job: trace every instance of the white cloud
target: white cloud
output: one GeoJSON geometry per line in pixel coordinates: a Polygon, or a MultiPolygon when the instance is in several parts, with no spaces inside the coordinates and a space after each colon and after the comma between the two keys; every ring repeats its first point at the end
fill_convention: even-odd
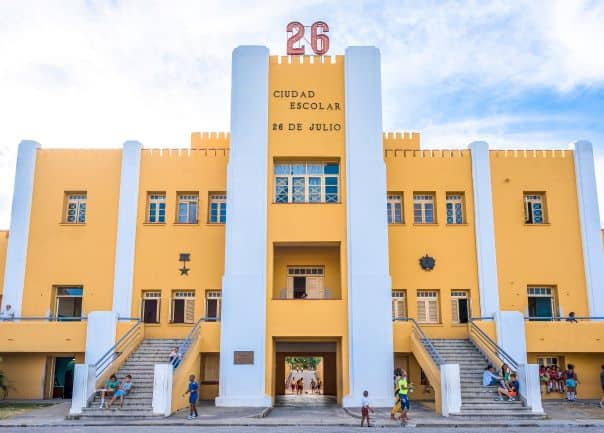
{"type": "MultiPolygon", "coordinates": [[[[604,3],[584,1],[492,1],[438,2],[280,1],[252,2],[212,0],[148,1],[53,1],[18,0],[0,2],[0,164],[0,226],[7,228],[17,143],[22,139],[36,139],[46,147],[116,147],[128,139],[138,139],[148,146],[187,146],[191,130],[228,130],[230,62],[232,48],[241,44],[265,44],[276,54],[285,53],[285,24],[295,18],[307,23],[323,18],[331,25],[332,53],[341,53],[348,44],[372,44],[382,48],[385,129],[420,129],[431,146],[436,140],[464,143],[499,130],[498,140],[506,139],[507,130],[496,123],[488,130],[489,119],[498,119],[498,112],[478,116],[468,112],[466,124],[434,121],[424,102],[439,88],[453,92],[473,86],[479,96],[482,88],[498,89],[498,96],[522,93],[531,88],[545,86],[564,92],[579,86],[602,85],[604,78],[604,56],[600,55],[604,29],[604,3]]],[[[529,138],[552,144],[552,135],[545,129],[529,138]]],[[[453,107],[442,107],[445,114],[453,107]]]]}

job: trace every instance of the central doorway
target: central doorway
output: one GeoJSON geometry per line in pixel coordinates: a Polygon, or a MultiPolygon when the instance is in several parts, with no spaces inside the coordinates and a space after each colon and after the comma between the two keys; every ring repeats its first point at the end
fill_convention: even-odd
{"type": "Polygon", "coordinates": [[[332,406],[337,404],[338,389],[337,346],[336,342],[318,342],[314,343],[306,342],[301,343],[279,342],[277,346],[275,376],[275,406],[312,407],[332,406]]]}

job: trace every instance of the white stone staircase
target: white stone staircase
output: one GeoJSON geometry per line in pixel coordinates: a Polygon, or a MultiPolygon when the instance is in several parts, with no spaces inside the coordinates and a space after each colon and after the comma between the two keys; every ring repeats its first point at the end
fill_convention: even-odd
{"type": "MultiPolygon", "coordinates": [[[[118,418],[138,419],[151,418],[161,418],[161,416],[153,415],[152,408],[154,365],[158,363],[169,363],[168,354],[174,346],[179,346],[182,340],[172,339],[145,339],[124,363],[115,374],[121,382],[127,374],[131,375],[133,384],[131,392],[125,397],[123,407],[119,409],[119,401],[115,402],[111,409],[100,408],[100,395],[96,394],[89,407],[83,409],[79,418],[97,419],[118,418]]],[[[111,400],[106,398],[105,405],[111,400]]]]}
{"type": "MultiPolygon", "coordinates": [[[[459,364],[460,368],[461,390],[461,397],[462,403],[460,412],[448,415],[455,417],[482,418],[488,418],[492,420],[511,419],[540,419],[545,416],[532,413],[531,408],[524,406],[521,401],[496,401],[497,393],[497,387],[493,386],[487,387],[482,386],[482,375],[489,362],[476,346],[468,339],[432,339],[431,342],[445,364],[459,364]]],[[[495,366],[496,370],[501,366],[495,366]]]]}

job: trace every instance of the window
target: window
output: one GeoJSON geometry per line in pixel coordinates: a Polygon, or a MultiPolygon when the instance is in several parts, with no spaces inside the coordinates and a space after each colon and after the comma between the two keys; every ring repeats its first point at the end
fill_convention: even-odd
{"type": "Polygon", "coordinates": [[[173,323],[194,323],[195,291],[174,291],[171,303],[171,316],[170,321],[173,323]]]}
{"type": "Polygon", "coordinates": [[[166,202],[165,204],[166,197],[165,193],[161,192],[155,192],[153,193],[148,193],[147,218],[147,223],[156,224],[161,224],[165,223],[165,210],[166,202]]]}
{"type": "Polygon", "coordinates": [[[454,290],[451,292],[452,310],[452,323],[467,323],[469,316],[469,307],[468,292],[464,290],[454,290]]]}
{"type": "Polygon", "coordinates": [[[196,224],[198,220],[199,195],[196,193],[178,193],[178,209],[177,222],[180,224],[196,224]]]}
{"type": "Polygon", "coordinates": [[[144,323],[160,323],[160,310],[161,292],[157,291],[144,291],[143,294],[142,304],[141,308],[142,312],[142,318],[144,323]]]}
{"type": "Polygon", "coordinates": [[[537,357],[536,360],[538,365],[546,367],[557,366],[564,365],[560,363],[558,357],[555,357],[543,356],[541,357],[537,357]]]}
{"type": "Polygon", "coordinates": [[[281,297],[285,299],[329,299],[330,295],[329,290],[324,288],[324,267],[320,266],[289,266],[287,273],[287,287],[281,297]]]}
{"type": "Polygon", "coordinates": [[[555,306],[555,299],[553,287],[528,287],[528,313],[530,318],[534,320],[546,320],[558,316],[555,306]]]}
{"type": "Polygon", "coordinates": [[[464,193],[446,193],[446,220],[447,224],[465,224],[464,213],[464,193]]]}
{"type": "Polygon", "coordinates": [[[205,319],[209,321],[219,321],[221,313],[221,290],[211,290],[206,292],[206,315],[205,319]]]}
{"type": "Polygon", "coordinates": [[[402,213],[402,193],[388,193],[387,198],[387,204],[388,224],[400,224],[403,222],[402,213]]]}
{"type": "Polygon", "coordinates": [[[435,223],[434,200],[434,194],[428,193],[415,193],[414,196],[414,224],[430,224],[435,223]]]}
{"type": "Polygon", "coordinates": [[[219,353],[203,353],[202,356],[203,368],[202,366],[203,375],[202,384],[217,384],[219,379],[219,353]]]}
{"type": "Polygon", "coordinates": [[[64,222],[70,224],[84,224],[86,220],[86,210],[87,192],[74,192],[72,193],[67,193],[65,198],[66,202],[65,209],[65,215],[64,222]]]}
{"type": "Polygon", "coordinates": [[[82,315],[82,304],[83,288],[80,286],[59,286],[55,288],[55,317],[60,321],[65,321],[80,320],[82,315]]]}
{"type": "Polygon", "coordinates": [[[226,224],[226,214],[227,208],[226,197],[226,193],[211,193],[209,196],[209,223],[214,224],[226,224]]]}
{"type": "Polygon", "coordinates": [[[525,193],[524,196],[525,220],[525,224],[545,224],[545,194],[541,193],[525,193]]]}
{"type": "Polygon", "coordinates": [[[305,161],[288,163],[276,162],[274,168],[275,183],[274,200],[275,203],[337,203],[339,200],[339,166],[337,162],[306,162],[305,161]]]}
{"type": "Polygon", "coordinates": [[[417,293],[417,319],[419,323],[439,323],[438,304],[438,292],[434,290],[419,290],[417,293]]]}
{"type": "Polygon", "coordinates": [[[403,319],[407,318],[406,295],[406,291],[402,290],[392,290],[392,315],[393,319],[403,319]]]}

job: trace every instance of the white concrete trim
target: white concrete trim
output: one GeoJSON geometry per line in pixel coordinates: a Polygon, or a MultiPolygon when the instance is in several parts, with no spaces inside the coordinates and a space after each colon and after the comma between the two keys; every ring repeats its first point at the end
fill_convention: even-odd
{"type": "Polygon", "coordinates": [[[70,410],[70,415],[78,415],[82,413],[82,409],[86,407],[96,391],[95,374],[95,369],[94,365],[80,364],[76,364],[74,370],[74,374],[72,400],[72,404],[70,410]]]}
{"type": "Polygon", "coordinates": [[[265,383],[266,373],[265,367],[266,349],[267,233],[268,100],[269,50],[262,46],[240,46],[233,51],[231,105],[231,132],[229,162],[227,169],[227,210],[225,257],[225,271],[222,284],[222,296],[219,397],[215,401],[216,406],[270,406],[271,398],[266,395],[265,383]],[[250,365],[234,365],[234,351],[250,350],[254,352],[254,363],[250,365]]]}
{"type": "Polygon", "coordinates": [[[469,144],[471,155],[473,186],[476,252],[478,271],[481,317],[491,317],[499,308],[499,300],[494,218],[491,182],[491,175],[488,143],[481,141],[477,141],[469,144]]]}
{"type": "Polygon", "coordinates": [[[123,146],[122,155],[119,202],[114,274],[113,297],[113,311],[117,312],[120,317],[132,317],[132,303],[136,234],[141,154],[142,144],[136,141],[126,141],[123,146]]]}
{"type": "Polygon", "coordinates": [[[116,342],[116,337],[118,317],[117,313],[110,311],[94,311],[89,314],[87,319],[85,359],[85,363],[93,364],[97,363],[100,359],[116,342]]]}
{"type": "Polygon", "coordinates": [[[535,414],[545,414],[542,405],[541,388],[539,376],[539,366],[536,364],[526,364],[524,365],[520,365],[517,374],[520,387],[520,396],[525,405],[531,408],[531,412],[535,414]]]}
{"type": "Polygon", "coordinates": [[[173,365],[169,364],[154,364],[154,376],[152,400],[152,410],[154,415],[162,415],[166,417],[170,416],[172,412],[172,401],[173,375],[173,365]]]}
{"type": "Polygon", "coordinates": [[[526,342],[525,323],[523,314],[517,311],[497,311],[494,315],[494,319],[496,327],[497,345],[501,348],[519,364],[527,364],[527,349],[526,342]]]}
{"type": "Polygon", "coordinates": [[[604,248],[602,242],[601,228],[595,172],[592,144],[588,141],[575,141],[570,146],[574,151],[574,157],[576,184],[581,230],[583,258],[590,317],[604,317],[604,248]]]}
{"type": "Polygon", "coordinates": [[[346,158],[347,257],[348,271],[348,335],[349,357],[349,395],[343,397],[343,407],[359,407],[363,391],[367,390],[375,407],[387,407],[393,404],[392,380],[393,366],[393,331],[391,315],[391,285],[388,254],[388,231],[386,209],[386,171],[383,155],[383,142],[381,88],[381,65],[379,49],[373,47],[347,47],[345,55],[346,158]]]}
{"type": "Polygon", "coordinates": [[[442,415],[446,417],[450,414],[459,413],[461,409],[462,400],[461,397],[461,389],[460,368],[459,364],[444,364],[440,366],[441,386],[441,407],[442,415]]]}
{"type": "Polygon", "coordinates": [[[8,245],[5,266],[2,306],[2,312],[6,305],[10,304],[15,316],[22,316],[22,300],[27,260],[28,243],[34,183],[37,152],[40,146],[37,142],[24,140],[19,143],[12,203],[8,245]]]}

